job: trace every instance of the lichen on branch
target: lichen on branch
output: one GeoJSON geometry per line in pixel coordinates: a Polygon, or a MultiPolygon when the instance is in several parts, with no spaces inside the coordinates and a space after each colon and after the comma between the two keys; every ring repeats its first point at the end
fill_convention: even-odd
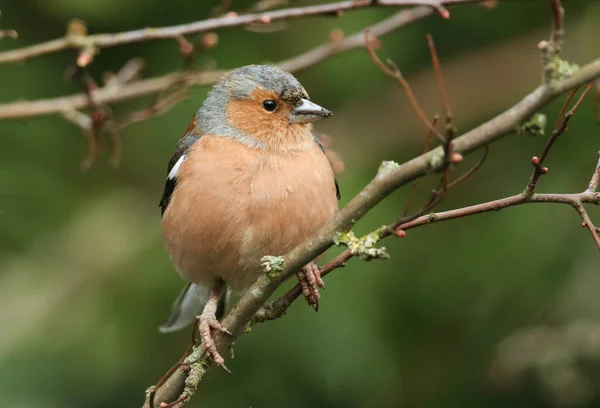
{"type": "Polygon", "coordinates": [[[275,280],[279,279],[280,275],[283,270],[284,257],[280,256],[274,256],[266,255],[261,258],[261,266],[266,274],[271,280],[275,280]]]}
{"type": "Polygon", "coordinates": [[[544,136],[545,130],[547,123],[547,115],[539,113],[535,113],[532,117],[521,125],[520,129],[522,132],[530,134],[532,136],[544,136]]]}
{"type": "Polygon", "coordinates": [[[334,243],[339,246],[345,246],[351,251],[352,255],[357,256],[362,259],[368,261],[374,259],[387,259],[390,257],[385,247],[375,247],[375,244],[381,240],[383,229],[379,229],[360,238],[355,235],[353,231],[339,232],[334,238],[334,243]]]}

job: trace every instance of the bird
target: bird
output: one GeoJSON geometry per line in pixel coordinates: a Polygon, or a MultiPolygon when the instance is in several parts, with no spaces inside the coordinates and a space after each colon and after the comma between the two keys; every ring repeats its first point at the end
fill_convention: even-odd
{"type": "MultiPolygon", "coordinates": [[[[162,235],[168,256],[177,271],[188,283],[175,301],[170,315],[158,330],[165,333],[182,329],[197,319],[202,345],[215,363],[226,369],[222,356],[218,353],[213,336],[214,330],[231,334],[218,320],[224,313],[230,291],[243,292],[263,273],[260,261],[264,255],[282,256],[315,233],[338,213],[339,186],[323,148],[312,132],[313,122],[329,117],[333,113],[311,101],[305,89],[293,75],[275,66],[263,65],[247,65],[225,73],[209,92],[176,146],[168,165],[166,182],[160,202],[162,235]]],[[[311,306],[318,311],[319,287],[325,287],[317,266],[312,261],[297,273],[304,295],[311,306]]]]}

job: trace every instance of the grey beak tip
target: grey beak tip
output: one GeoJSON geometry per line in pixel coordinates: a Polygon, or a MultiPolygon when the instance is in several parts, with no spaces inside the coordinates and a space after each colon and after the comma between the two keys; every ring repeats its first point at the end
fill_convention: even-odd
{"type": "Polygon", "coordinates": [[[325,118],[332,116],[333,114],[332,112],[308,100],[303,98],[299,104],[294,109],[291,114],[290,121],[298,123],[307,123],[316,121],[325,118]]]}

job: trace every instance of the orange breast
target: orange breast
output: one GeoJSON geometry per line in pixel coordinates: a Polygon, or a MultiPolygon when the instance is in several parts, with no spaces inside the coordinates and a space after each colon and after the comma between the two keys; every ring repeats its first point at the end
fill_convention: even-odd
{"type": "Polygon", "coordinates": [[[251,148],[231,139],[204,135],[192,148],[178,173],[178,182],[169,205],[163,216],[162,227],[166,248],[174,264],[183,277],[194,282],[211,284],[216,277],[221,277],[235,288],[243,288],[252,283],[260,273],[259,260],[263,255],[282,255],[319,230],[338,210],[332,171],[326,157],[312,140],[301,146],[285,151],[273,151],[251,148]]]}

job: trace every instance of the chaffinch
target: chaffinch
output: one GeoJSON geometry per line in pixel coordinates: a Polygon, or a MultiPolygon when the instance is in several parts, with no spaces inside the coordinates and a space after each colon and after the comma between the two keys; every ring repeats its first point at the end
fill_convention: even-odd
{"type": "MultiPolygon", "coordinates": [[[[223,76],[210,92],[178,143],[168,166],[166,186],[160,202],[163,238],[169,256],[180,275],[189,282],[175,303],[171,315],[160,328],[163,333],[181,329],[198,317],[201,339],[205,348],[217,364],[222,365],[224,361],[216,349],[210,330],[227,331],[216,318],[222,314],[230,288],[239,291],[249,287],[262,272],[259,260],[265,255],[283,255],[316,232],[338,212],[339,186],[321,146],[312,133],[312,122],[330,116],[331,112],[310,101],[307,93],[294,76],[274,66],[248,65],[230,72],[223,76]]],[[[310,305],[317,309],[319,297],[317,286],[324,286],[317,268],[312,262],[297,274],[310,305]]]]}

